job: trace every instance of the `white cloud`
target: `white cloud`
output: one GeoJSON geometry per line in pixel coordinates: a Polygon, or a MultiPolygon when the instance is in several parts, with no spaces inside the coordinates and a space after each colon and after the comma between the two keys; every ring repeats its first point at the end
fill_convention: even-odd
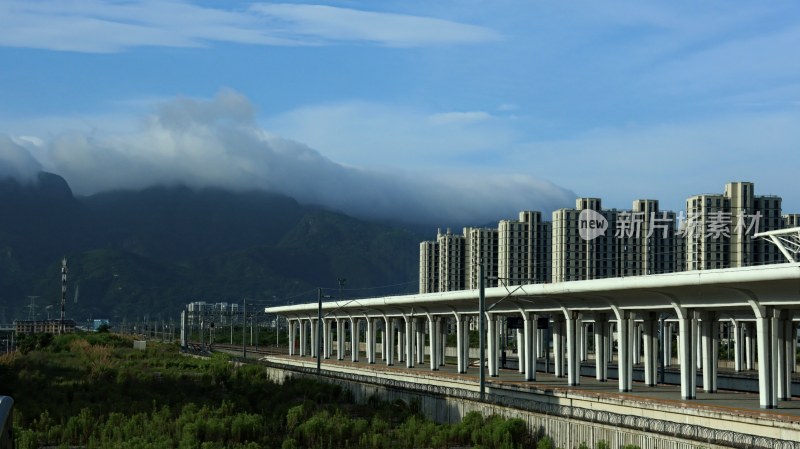
{"type": "Polygon", "coordinates": [[[41,166],[37,160],[21,145],[22,141],[0,134],[0,179],[4,179],[9,177],[25,181],[29,181],[35,179],[37,173],[41,170],[41,166]]]}
{"type": "Polygon", "coordinates": [[[293,4],[270,4],[263,3],[252,5],[251,10],[263,15],[271,21],[276,21],[288,36],[299,37],[305,36],[311,39],[318,39],[322,42],[328,41],[357,42],[365,41],[390,46],[415,46],[436,44],[474,43],[498,40],[499,36],[491,30],[478,26],[462,24],[435,18],[359,10],[321,5],[293,4]]]}
{"type": "Polygon", "coordinates": [[[9,0],[0,4],[0,46],[34,48],[64,51],[99,53],[117,52],[140,46],[201,47],[216,42],[263,45],[319,45],[343,42],[361,42],[390,46],[419,46],[484,42],[498,39],[498,35],[487,28],[428,17],[364,11],[316,5],[256,4],[245,10],[227,10],[204,7],[181,1],[144,0],[127,2],[114,2],[98,0],[47,0],[34,2],[9,0]]]}
{"type": "Polygon", "coordinates": [[[394,105],[389,106],[376,103],[351,101],[339,103],[307,106],[269,117],[264,122],[265,126],[285,136],[297,139],[323,151],[338,161],[352,165],[394,167],[402,167],[417,170],[427,167],[448,167],[452,169],[468,169],[475,166],[474,159],[496,157],[499,149],[513,145],[520,136],[520,132],[501,119],[480,111],[434,113],[413,108],[394,105]]]}
{"type": "Polygon", "coordinates": [[[480,122],[491,119],[491,115],[484,111],[470,111],[466,112],[450,112],[434,114],[430,116],[430,120],[433,124],[438,125],[469,124],[480,122]]]}
{"type": "MultiPolygon", "coordinates": [[[[341,165],[303,144],[272,135],[255,123],[253,107],[248,100],[236,92],[224,90],[211,100],[180,98],[161,105],[137,132],[71,131],[38,141],[29,137],[17,139],[32,152],[40,155],[45,169],[63,175],[75,192],[84,194],[113,189],[137,189],[155,185],[185,184],[194,187],[212,186],[239,190],[260,189],[281,192],[306,203],[320,204],[362,217],[438,223],[481,224],[516,215],[522,209],[550,210],[570,203],[573,195],[562,188],[528,175],[512,175],[477,173],[442,174],[436,177],[399,170],[379,170],[341,165]]],[[[24,155],[33,160],[22,146],[13,143],[10,159],[19,160],[24,155]]]]}
{"type": "Polygon", "coordinates": [[[511,103],[502,103],[504,104],[500,104],[497,108],[498,111],[503,112],[508,112],[515,111],[519,109],[519,106],[515,104],[511,103]]]}

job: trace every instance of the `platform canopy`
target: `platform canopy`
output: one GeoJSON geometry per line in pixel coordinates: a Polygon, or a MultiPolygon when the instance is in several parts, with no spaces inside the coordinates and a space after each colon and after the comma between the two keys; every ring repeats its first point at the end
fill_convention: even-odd
{"type": "MultiPolygon", "coordinates": [[[[773,306],[788,309],[800,307],[800,262],[746,267],[690,271],[674,273],[541,284],[487,288],[485,292],[487,312],[508,315],[526,312],[556,312],[565,310],[587,312],[615,309],[637,312],[652,311],[671,311],[677,308],[694,309],[712,309],[720,313],[720,319],[727,314],[733,317],[753,317],[753,307],[773,306]]],[[[322,303],[322,313],[327,317],[374,316],[405,316],[409,314],[478,314],[479,289],[449,292],[330,301],[322,303]]],[[[266,312],[293,318],[316,318],[319,304],[313,303],[265,308],[266,312]]]]}

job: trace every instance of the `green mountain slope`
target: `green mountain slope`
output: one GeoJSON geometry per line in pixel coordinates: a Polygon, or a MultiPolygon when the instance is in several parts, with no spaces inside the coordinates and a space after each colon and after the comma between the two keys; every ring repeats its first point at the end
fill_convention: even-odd
{"type": "MultiPolygon", "coordinates": [[[[232,192],[216,189],[193,190],[183,187],[160,187],[137,191],[109,192],[83,198],[75,198],[62,178],[44,173],[38,185],[24,185],[8,180],[0,182],[0,280],[0,304],[8,319],[27,317],[28,295],[37,295],[37,317],[46,317],[46,305],[54,317],[60,308],[60,259],[66,255],[70,264],[67,316],[82,321],[90,316],[132,320],[146,316],[175,316],[185,303],[198,300],[210,302],[241,302],[242,297],[259,302],[280,302],[317,287],[337,287],[337,277],[347,277],[347,288],[358,289],[348,294],[368,295],[412,292],[416,290],[419,236],[410,231],[362,221],[342,214],[299,204],[289,197],[263,192],[232,192]],[[76,286],[79,290],[78,301],[74,303],[76,286]],[[393,285],[379,290],[368,287],[393,285]]],[[[292,299],[296,302],[315,300],[313,294],[292,299]]]]}

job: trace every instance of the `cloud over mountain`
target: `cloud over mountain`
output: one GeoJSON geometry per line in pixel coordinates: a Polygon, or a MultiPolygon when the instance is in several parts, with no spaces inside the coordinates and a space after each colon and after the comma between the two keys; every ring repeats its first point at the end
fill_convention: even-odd
{"type": "Polygon", "coordinates": [[[475,173],[415,173],[346,166],[331,160],[306,145],[271,134],[258,125],[253,105],[243,96],[231,90],[223,90],[215,98],[208,100],[178,98],[160,105],[135,132],[66,132],[48,140],[0,138],[0,156],[20,173],[27,172],[39,164],[30,154],[36,154],[44,169],[64,176],[76,193],[87,194],[114,189],[139,189],[154,185],[184,184],[193,187],[219,187],[237,190],[261,189],[283,193],[305,203],[320,204],[361,217],[412,222],[484,223],[515,216],[517,211],[525,209],[550,210],[570,204],[574,194],[560,187],[524,174],[506,175],[475,173]]]}
{"type": "Polygon", "coordinates": [[[25,181],[34,180],[37,173],[42,169],[40,163],[20,144],[24,139],[13,140],[9,136],[0,134],[0,178],[5,178],[9,177],[25,181]]]}

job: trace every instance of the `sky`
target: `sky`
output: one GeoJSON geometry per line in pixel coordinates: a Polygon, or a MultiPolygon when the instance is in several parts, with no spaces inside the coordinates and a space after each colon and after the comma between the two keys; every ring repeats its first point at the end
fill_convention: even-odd
{"type": "Polygon", "coordinates": [[[576,196],[602,197],[604,207],[628,208],[636,198],[659,198],[662,208],[681,210],[690,194],[721,192],[726,181],[753,181],[758,194],[780,194],[786,212],[800,212],[797,184],[800,151],[800,3],[793,1],[478,1],[332,1],[313,3],[194,1],[4,0],[0,7],[0,175],[29,180],[38,169],[62,174],[77,194],[86,195],[110,189],[136,189],[158,184],[273,190],[366,218],[439,223],[482,224],[515,217],[518,211],[572,207],[576,196]]]}

